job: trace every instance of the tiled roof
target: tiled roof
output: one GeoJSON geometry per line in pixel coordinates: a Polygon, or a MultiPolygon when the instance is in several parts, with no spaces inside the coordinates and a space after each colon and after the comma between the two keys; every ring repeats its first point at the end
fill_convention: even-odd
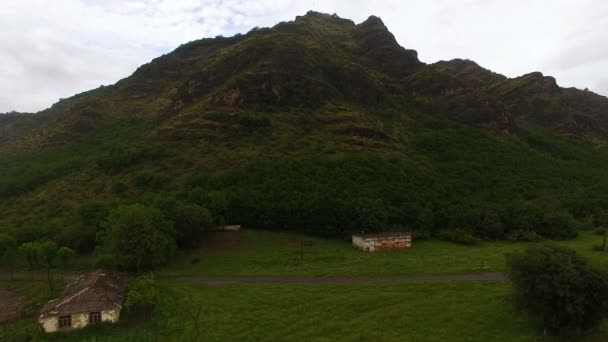
{"type": "Polygon", "coordinates": [[[123,274],[112,272],[96,271],[81,276],[68,285],[66,289],[59,298],[49,301],[41,310],[41,318],[52,316],[86,312],[93,312],[116,308],[121,308],[125,293],[125,278],[123,274]]]}

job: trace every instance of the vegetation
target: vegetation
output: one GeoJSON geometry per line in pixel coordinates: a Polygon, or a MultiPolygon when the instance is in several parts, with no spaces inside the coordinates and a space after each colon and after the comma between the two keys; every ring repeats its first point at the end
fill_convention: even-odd
{"type": "Polygon", "coordinates": [[[608,313],[606,301],[608,297],[608,273],[589,265],[587,261],[573,250],[561,247],[547,245],[542,247],[531,248],[522,253],[509,255],[507,259],[507,273],[513,284],[516,299],[540,324],[543,328],[560,335],[569,336],[575,336],[588,329],[597,325],[602,318],[608,313]]]}
{"type": "Polygon", "coordinates": [[[121,206],[111,211],[108,218],[108,231],[103,235],[104,247],[104,252],[114,256],[119,267],[138,272],[165,264],[176,248],[172,224],[164,218],[162,212],[158,209],[136,204],[127,206],[121,206]]]}
{"type": "Polygon", "coordinates": [[[148,341],[174,339],[189,341],[195,339],[197,324],[204,339],[210,341],[232,340],[237,341],[285,340],[290,341],[313,340],[368,340],[395,341],[404,339],[437,341],[477,339],[499,341],[532,340],[541,334],[510,305],[510,290],[508,285],[491,283],[427,283],[373,286],[335,285],[316,286],[280,285],[271,286],[261,285],[205,287],[199,285],[170,281],[160,282],[160,299],[157,324],[131,325],[125,315],[117,326],[100,326],[63,335],[61,339],[67,341],[95,340],[100,341],[148,341]],[[202,311],[196,322],[190,313],[201,306],[202,311]]]}
{"type": "MultiPolygon", "coordinates": [[[[383,275],[504,270],[504,255],[552,238],[558,245],[574,247],[598,265],[608,265],[604,254],[592,251],[601,239],[589,232],[607,226],[608,198],[607,99],[591,92],[559,88],[554,79],[535,73],[512,79],[492,73],[470,61],[456,60],[427,65],[419,61],[415,51],[401,48],[379,18],[371,17],[360,25],[333,15],[311,12],[292,21],[228,38],[219,37],[187,43],[137,69],[133,75],[111,86],[102,87],[65,99],[39,114],[11,114],[0,118],[0,261],[9,270],[27,263],[31,269],[44,265],[47,271],[70,260],[73,251],[88,264],[94,257],[96,266],[141,272],[164,267],[162,275],[214,274],[383,275]],[[413,231],[417,239],[412,250],[371,255],[355,251],[345,239],[353,232],[377,232],[390,230],[413,231]],[[212,249],[212,226],[237,223],[260,231],[235,234],[224,247],[212,249]],[[305,238],[314,241],[303,260],[294,257],[293,245],[305,238]]],[[[507,284],[414,284],[369,288],[361,286],[287,287],[202,288],[164,281],[160,286],[160,330],[122,326],[114,331],[103,326],[65,338],[154,340],[158,334],[196,340],[201,329],[212,332],[208,339],[225,340],[227,329],[211,330],[211,326],[230,326],[233,339],[395,339],[406,334],[414,339],[426,339],[431,334],[439,340],[476,337],[487,340],[531,339],[539,333],[510,309],[507,284]]],[[[564,257],[558,248],[553,253],[571,264],[573,274],[584,276],[595,274],[575,256],[564,257]]],[[[556,280],[580,290],[576,279],[565,277],[556,280]]],[[[584,329],[578,316],[572,318],[572,330],[584,329]]],[[[142,294],[148,294],[148,279],[141,279],[142,294]]],[[[584,309],[595,299],[579,301],[584,309]]]]}
{"type": "Polygon", "coordinates": [[[31,271],[37,267],[41,267],[46,271],[48,283],[52,292],[53,286],[52,270],[59,263],[63,266],[67,265],[67,261],[74,255],[74,251],[67,247],[59,247],[56,242],[47,240],[48,241],[40,240],[38,241],[24,243],[18,247],[19,249],[27,261],[31,271]]]}
{"type": "MultiPolygon", "coordinates": [[[[299,276],[387,276],[413,274],[471,273],[482,272],[499,272],[505,270],[505,255],[512,253],[521,252],[530,247],[543,245],[547,241],[533,242],[483,241],[474,245],[466,245],[434,239],[422,240],[415,240],[411,249],[376,253],[364,253],[353,247],[350,239],[323,238],[296,233],[253,230],[245,230],[240,232],[218,232],[209,236],[197,250],[179,251],[167,266],[159,271],[159,275],[166,276],[227,275],[249,275],[272,276],[286,275],[299,276]],[[312,246],[304,247],[304,260],[300,260],[300,244],[301,240],[312,241],[312,246]]],[[[594,251],[593,247],[602,239],[591,232],[583,232],[580,236],[572,240],[554,241],[552,243],[571,248],[587,258],[591,264],[600,267],[608,267],[608,259],[604,253],[594,251]]]]}

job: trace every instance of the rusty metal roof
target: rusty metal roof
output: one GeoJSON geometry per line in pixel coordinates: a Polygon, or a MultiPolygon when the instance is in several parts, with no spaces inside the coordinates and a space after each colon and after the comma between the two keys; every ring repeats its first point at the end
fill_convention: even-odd
{"type": "Polygon", "coordinates": [[[357,233],[353,234],[353,237],[370,238],[390,238],[403,237],[410,236],[413,234],[409,232],[384,232],[382,233],[374,233],[370,234],[362,233],[357,233]]]}
{"type": "Polygon", "coordinates": [[[60,297],[49,301],[42,309],[40,313],[40,318],[61,315],[66,315],[75,313],[92,312],[116,308],[121,308],[125,293],[125,277],[122,273],[100,271],[96,271],[79,276],[74,282],[70,283],[60,297]]]}

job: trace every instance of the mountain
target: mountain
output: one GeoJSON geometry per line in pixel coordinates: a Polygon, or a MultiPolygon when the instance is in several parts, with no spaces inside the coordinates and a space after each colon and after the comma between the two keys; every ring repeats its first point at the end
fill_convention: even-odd
{"type": "Polygon", "coordinates": [[[569,236],[575,226],[600,224],[605,206],[608,181],[604,173],[608,158],[604,145],[608,140],[608,99],[589,91],[559,87],[554,78],[535,72],[511,79],[463,59],[426,64],[418,59],[416,51],[401,47],[379,17],[372,16],[358,24],[334,15],[311,12],[292,21],[238,35],[191,41],[137,69],[132,75],[110,86],[100,87],[63,100],[37,114],[15,113],[0,115],[0,193],[0,226],[24,239],[60,231],[58,239],[82,249],[91,248],[95,227],[88,216],[90,207],[109,208],[129,201],[161,206],[158,195],[207,206],[218,221],[237,221],[254,226],[314,230],[320,233],[342,233],[356,229],[383,230],[404,226],[434,234],[448,228],[479,237],[503,238],[513,231],[532,231],[549,236],[569,236]],[[525,211],[528,222],[514,222],[525,211]]]}

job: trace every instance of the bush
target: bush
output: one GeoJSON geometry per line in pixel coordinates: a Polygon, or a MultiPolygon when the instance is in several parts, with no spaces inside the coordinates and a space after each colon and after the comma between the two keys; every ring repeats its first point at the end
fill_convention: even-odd
{"type": "Polygon", "coordinates": [[[533,316],[542,327],[555,334],[569,336],[573,336],[593,327],[602,319],[608,310],[608,275],[605,271],[597,269],[589,265],[586,259],[579,255],[572,249],[550,245],[546,246],[529,248],[524,253],[515,253],[507,256],[507,274],[512,282],[516,300],[519,305],[533,316]]]}
{"type": "Polygon", "coordinates": [[[476,237],[469,231],[462,229],[444,229],[439,232],[439,238],[443,240],[462,244],[471,245],[479,243],[480,239],[476,237]]]}
{"type": "Polygon", "coordinates": [[[121,206],[111,211],[108,218],[108,228],[104,237],[103,246],[105,252],[114,256],[119,266],[125,269],[139,271],[146,269],[152,269],[165,264],[176,249],[176,244],[174,238],[175,233],[171,222],[166,220],[161,211],[157,208],[136,204],[121,206]]]}
{"type": "Polygon", "coordinates": [[[508,240],[513,241],[523,241],[532,242],[540,240],[541,237],[535,232],[530,230],[518,229],[513,231],[512,231],[507,235],[508,240]]]}
{"type": "Polygon", "coordinates": [[[170,178],[164,175],[156,174],[148,171],[144,171],[139,173],[134,176],[134,183],[141,189],[152,189],[156,190],[164,188],[170,181],[170,178]]]}
{"type": "Polygon", "coordinates": [[[570,214],[563,212],[549,212],[543,216],[542,220],[536,231],[542,236],[555,239],[570,239],[576,237],[578,234],[576,229],[577,223],[570,214]]]}
{"type": "Polygon", "coordinates": [[[118,183],[113,184],[112,189],[111,188],[112,193],[118,196],[122,196],[123,195],[127,192],[128,188],[127,185],[121,182],[116,182],[118,183]]]}
{"type": "Polygon", "coordinates": [[[116,263],[116,259],[113,255],[107,254],[103,254],[98,256],[97,256],[94,261],[94,265],[96,268],[107,269],[112,269],[116,268],[117,262],[116,263]]]}

